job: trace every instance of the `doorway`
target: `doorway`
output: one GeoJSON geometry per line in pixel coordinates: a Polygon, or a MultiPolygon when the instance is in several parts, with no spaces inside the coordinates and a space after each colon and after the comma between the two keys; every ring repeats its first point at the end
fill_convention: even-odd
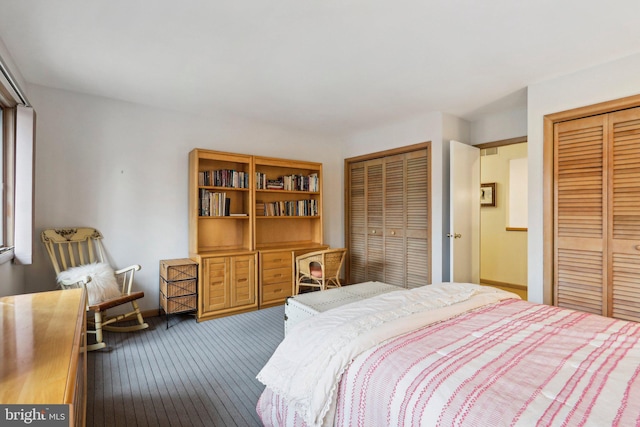
{"type": "Polygon", "coordinates": [[[496,287],[516,293],[526,300],[527,296],[527,181],[527,136],[477,145],[480,150],[481,187],[489,190],[487,197],[481,201],[480,216],[480,283],[496,287]]]}

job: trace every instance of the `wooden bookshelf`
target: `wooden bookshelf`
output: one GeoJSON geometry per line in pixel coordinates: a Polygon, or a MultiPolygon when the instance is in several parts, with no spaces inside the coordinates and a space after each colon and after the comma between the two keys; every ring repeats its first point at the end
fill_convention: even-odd
{"type": "Polygon", "coordinates": [[[258,308],[257,291],[257,255],[254,250],[253,191],[253,156],[197,149],[193,149],[189,155],[189,251],[191,259],[198,262],[198,304],[197,317],[199,321],[244,311],[252,310],[258,308]],[[228,200],[220,210],[214,207],[213,199],[207,199],[202,195],[224,194],[223,198],[228,200]],[[242,184],[230,177],[238,175],[240,172],[244,177],[242,184]],[[216,174],[226,178],[215,179],[216,174]]]}
{"type": "Polygon", "coordinates": [[[327,247],[323,242],[322,197],[322,164],[313,162],[273,158],[195,149],[189,155],[189,256],[199,262],[199,288],[198,319],[201,320],[283,303],[294,291],[294,255],[327,247]],[[207,173],[221,170],[248,173],[245,187],[229,187],[202,177],[207,173]],[[212,209],[203,211],[203,193],[224,193],[227,199],[228,213],[212,209]],[[270,206],[265,216],[265,204],[270,206]]]}
{"type": "Polygon", "coordinates": [[[224,251],[241,249],[249,251],[253,250],[253,224],[251,220],[253,204],[253,194],[251,190],[253,184],[252,161],[251,156],[196,149],[189,154],[189,230],[189,254],[198,254],[204,252],[224,251]],[[247,187],[227,187],[208,185],[203,185],[199,179],[200,173],[223,170],[234,170],[244,173],[248,176],[247,187]],[[202,200],[202,192],[210,193],[225,194],[229,201],[229,216],[221,215],[203,215],[202,200]],[[231,216],[231,214],[241,214],[244,216],[231,216]]]}
{"type": "Polygon", "coordinates": [[[307,201],[314,202],[314,214],[302,213],[290,215],[272,216],[256,214],[256,249],[260,250],[274,244],[291,244],[295,246],[300,242],[308,242],[312,244],[321,244],[323,240],[322,201],[322,165],[314,162],[296,161],[262,157],[255,157],[254,162],[255,171],[266,175],[268,180],[276,180],[281,177],[294,175],[303,177],[317,176],[316,191],[300,190],[256,189],[255,194],[256,204],[264,204],[284,202],[294,203],[307,201]]]}

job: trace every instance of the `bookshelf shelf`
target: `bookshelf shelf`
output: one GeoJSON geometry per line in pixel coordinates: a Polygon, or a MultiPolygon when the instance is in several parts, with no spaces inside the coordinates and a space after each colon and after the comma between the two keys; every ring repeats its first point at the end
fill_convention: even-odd
{"type": "Polygon", "coordinates": [[[243,188],[223,187],[214,187],[210,185],[201,185],[197,187],[206,190],[217,191],[221,192],[230,191],[238,191],[242,192],[244,191],[248,193],[252,190],[248,188],[243,188]]]}
{"type": "Polygon", "coordinates": [[[320,193],[316,191],[308,191],[290,190],[286,190],[264,189],[258,189],[260,190],[256,190],[255,189],[256,193],[261,193],[282,194],[293,194],[314,195],[319,195],[320,193]]]}
{"type": "Polygon", "coordinates": [[[284,220],[299,219],[303,220],[306,219],[319,219],[322,218],[318,215],[312,216],[290,215],[289,216],[285,215],[257,215],[255,220],[272,219],[284,220]]]}
{"type": "Polygon", "coordinates": [[[248,220],[251,218],[247,215],[248,216],[233,216],[229,215],[231,216],[199,216],[198,219],[203,220],[216,220],[214,219],[223,220],[248,220]]]}

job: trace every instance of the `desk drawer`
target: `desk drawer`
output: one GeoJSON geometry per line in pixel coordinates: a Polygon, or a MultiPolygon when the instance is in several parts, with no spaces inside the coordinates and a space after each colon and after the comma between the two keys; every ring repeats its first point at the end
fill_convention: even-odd
{"type": "Polygon", "coordinates": [[[292,294],[292,286],[291,282],[279,282],[281,283],[265,284],[262,287],[262,299],[263,303],[266,303],[274,301],[283,301],[292,294]]]}
{"type": "Polygon", "coordinates": [[[292,274],[291,267],[284,267],[282,268],[275,268],[263,270],[262,275],[262,284],[264,285],[268,284],[283,283],[285,282],[290,285],[292,282],[292,274]]]}
{"type": "Polygon", "coordinates": [[[278,252],[263,253],[261,258],[262,264],[261,268],[264,270],[280,268],[285,268],[292,269],[292,251],[282,251],[278,252]]]}

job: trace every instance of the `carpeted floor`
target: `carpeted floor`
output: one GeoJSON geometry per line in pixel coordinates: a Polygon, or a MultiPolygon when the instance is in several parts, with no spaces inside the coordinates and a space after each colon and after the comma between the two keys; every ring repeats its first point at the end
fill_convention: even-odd
{"type": "Polygon", "coordinates": [[[190,316],[171,316],[170,327],[167,331],[164,317],[147,318],[150,329],[131,333],[105,333],[106,349],[90,352],[88,358],[88,379],[87,426],[103,427],[126,426],[261,426],[255,410],[257,401],[264,387],[254,378],[283,338],[284,306],[280,306],[198,323],[190,316]]]}

